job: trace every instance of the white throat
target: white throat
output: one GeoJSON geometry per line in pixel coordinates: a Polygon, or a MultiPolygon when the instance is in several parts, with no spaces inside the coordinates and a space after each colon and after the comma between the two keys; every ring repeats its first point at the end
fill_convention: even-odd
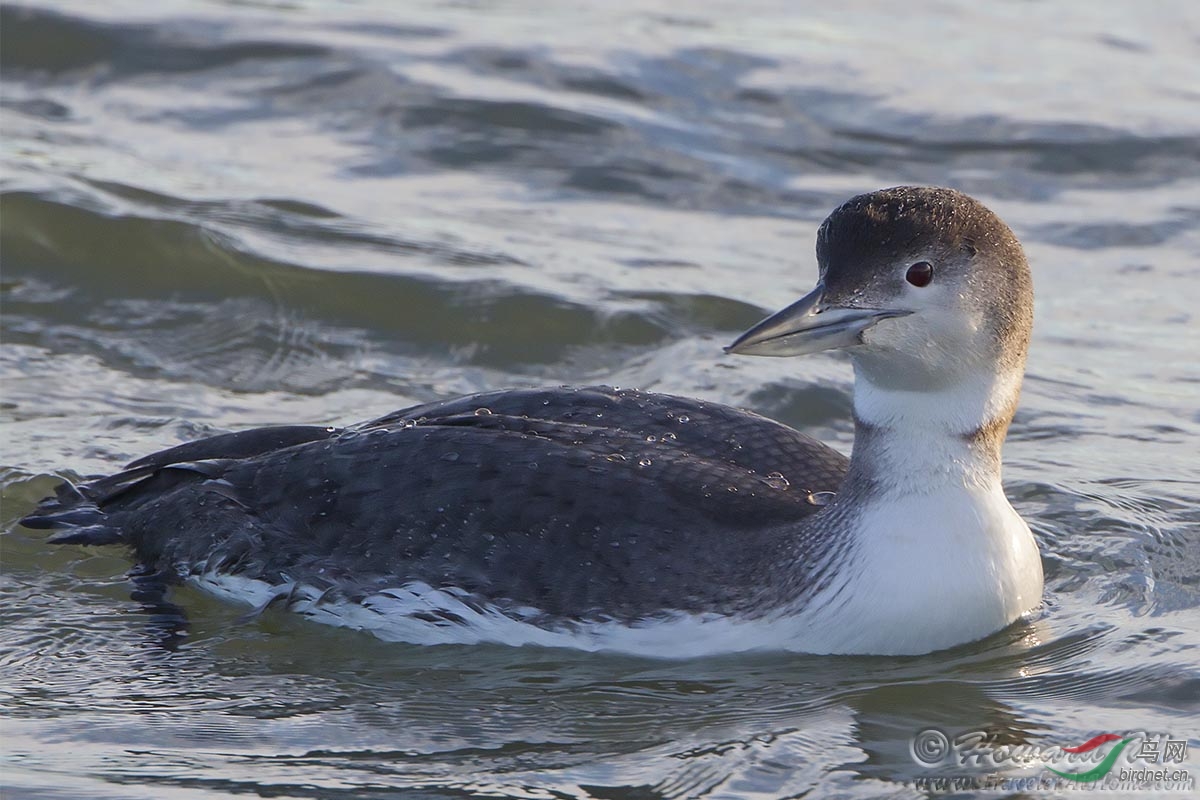
{"type": "Polygon", "coordinates": [[[1017,369],[998,373],[980,369],[963,374],[957,381],[934,390],[911,390],[882,387],[858,370],[854,395],[855,416],[859,429],[853,454],[856,467],[878,481],[882,490],[922,492],[943,484],[998,485],[1000,480],[1000,446],[1019,395],[1022,375],[1017,369]]]}
{"type": "Polygon", "coordinates": [[[853,529],[854,548],[833,584],[809,601],[819,652],[893,654],[919,654],[979,639],[1008,625],[1040,603],[1043,583],[1040,555],[1028,527],[1008,503],[1001,486],[999,448],[1019,390],[1021,375],[1018,371],[1007,375],[977,374],[933,392],[882,389],[859,374],[855,391],[855,408],[858,427],[850,471],[837,499],[821,516],[853,529]]]}

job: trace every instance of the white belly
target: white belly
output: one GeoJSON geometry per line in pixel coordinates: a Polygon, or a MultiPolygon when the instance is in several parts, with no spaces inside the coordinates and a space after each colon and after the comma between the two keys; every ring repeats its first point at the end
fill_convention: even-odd
{"type": "Polygon", "coordinates": [[[511,646],[559,647],[592,652],[614,652],[654,658],[681,659],[751,651],[806,651],[802,638],[796,639],[795,632],[804,628],[788,617],[773,616],[749,619],[711,614],[670,613],[631,624],[612,621],[594,622],[559,622],[547,627],[535,609],[517,609],[463,601],[464,593],[454,589],[438,589],[419,582],[404,584],[368,596],[360,603],[330,600],[314,587],[302,585],[277,585],[237,576],[208,573],[191,578],[195,586],[222,598],[261,607],[280,594],[288,596],[287,608],[318,622],[372,633],[380,639],[421,645],[490,643],[511,646]]]}
{"type": "Polygon", "coordinates": [[[361,603],[333,602],[312,586],[277,586],[236,576],[209,573],[192,578],[199,587],[215,594],[260,606],[278,594],[287,594],[289,608],[319,622],[369,631],[382,639],[420,644],[468,644],[488,642],[513,646],[529,645],[627,653],[650,657],[683,658],[749,651],[890,655],[922,654],[980,639],[1005,627],[1040,603],[1043,581],[1040,557],[1032,535],[997,486],[993,488],[956,486],[928,494],[882,499],[856,516],[856,545],[830,568],[835,578],[825,590],[806,602],[751,618],[673,612],[635,623],[561,621],[548,625],[537,610],[466,603],[462,591],[409,582],[368,596],[361,603]]]}

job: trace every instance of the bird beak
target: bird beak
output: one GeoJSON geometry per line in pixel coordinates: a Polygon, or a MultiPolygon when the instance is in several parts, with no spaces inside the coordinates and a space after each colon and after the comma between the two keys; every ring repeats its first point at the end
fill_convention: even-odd
{"type": "Polygon", "coordinates": [[[824,285],[819,282],[813,291],[790,306],[765,319],[747,331],[724,350],[729,354],[768,356],[794,356],[862,344],[862,333],[884,319],[908,315],[909,311],[887,309],[853,308],[826,305],[824,301],[824,285]]]}

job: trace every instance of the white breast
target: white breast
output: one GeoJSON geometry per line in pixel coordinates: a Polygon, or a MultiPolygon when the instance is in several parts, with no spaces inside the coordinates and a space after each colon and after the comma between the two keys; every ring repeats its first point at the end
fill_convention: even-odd
{"type": "Polygon", "coordinates": [[[823,653],[900,655],[925,653],[980,639],[1008,625],[1040,604],[1044,578],[1039,553],[1031,533],[997,486],[989,487],[945,487],[929,495],[888,498],[860,510],[857,551],[837,573],[834,583],[811,600],[804,615],[810,625],[806,651],[823,653]]]}
{"type": "Polygon", "coordinates": [[[854,460],[870,481],[870,491],[851,493],[854,505],[849,516],[856,548],[838,568],[833,584],[812,600],[807,610],[812,624],[811,651],[835,653],[919,654],[973,641],[999,630],[1039,605],[1044,582],[1039,551],[1030,530],[1005,498],[1000,479],[1000,441],[974,442],[970,434],[1015,404],[1020,374],[986,374],[981,371],[939,391],[903,391],[879,388],[860,376],[854,397],[857,416],[873,427],[861,451],[857,439],[854,460]]]}

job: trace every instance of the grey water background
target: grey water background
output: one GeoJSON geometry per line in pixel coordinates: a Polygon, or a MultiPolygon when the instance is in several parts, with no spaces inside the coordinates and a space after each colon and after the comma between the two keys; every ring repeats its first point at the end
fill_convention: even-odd
{"type": "Polygon", "coordinates": [[[916,778],[974,771],[922,766],[909,753],[918,730],[987,731],[1003,744],[1070,745],[1102,732],[1148,731],[1191,740],[1187,768],[1200,773],[1200,502],[1197,304],[1200,299],[1200,12],[1194,3],[995,2],[569,2],[44,2],[5,5],[0,15],[2,192],[2,607],[0,692],[6,797],[735,798],[922,796],[916,778]],[[504,386],[601,382],[693,395],[752,408],[850,449],[850,367],[838,354],[781,360],[723,358],[720,345],[812,285],[814,227],[848,195],[896,183],[953,184],[992,205],[1023,238],[1036,274],[1037,320],[1024,398],[1006,449],[1006,488],[1043,547],[1046,605],[1034,619],[976,644],[921,658],[824,658],[775,654],[667,662],[529,648],[404,646],[270,612],[257,619],[185,587],[173,595],[191,623],[182,639],[137,600],[121,550],[54,546],[14,522],[62,477],[96,474],[178,441],[257,424],[352,422],[420,401],[504,386]]]}

